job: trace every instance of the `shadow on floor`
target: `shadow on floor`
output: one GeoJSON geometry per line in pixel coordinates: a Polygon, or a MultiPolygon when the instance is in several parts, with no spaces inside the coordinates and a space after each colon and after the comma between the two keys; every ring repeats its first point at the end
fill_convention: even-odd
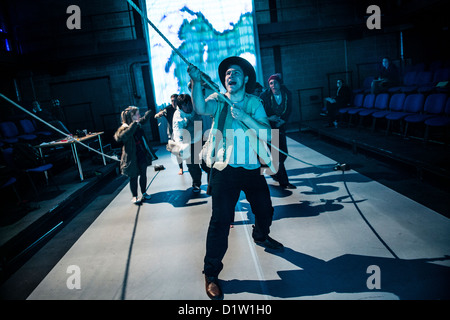
{"type": "Polygon", "coordinates": [[[281,279],[271,280],[241,280],[235,279],[221,282],[224,294],[240,293],[245,292],[272,296],[278,298],[299,298],[305,296],[313,296],[335,292],[340,293],[347,293],[380,292],[391,293],[403,300],[418,299],[450,299],[450,293],[448,286],[450,279],[450,268],[432,263],[433,261],[450,259],[449,256],[441,257],[434,259],[417,259],[409,260],[346,254],[327,261],[322,260],[286,247],[283,252],[272,252],[267,249],[265,251],[289,262],[296,265],[299,269],[276,271],[281,279]],[[377,274],[369,269],[371,265],[379,268],[377,274]],[[379,289],[369,289],[368,286],[374,285],[378,281],[379,289]],[[376,275],[378,280],[373,280],[376,275]]]}

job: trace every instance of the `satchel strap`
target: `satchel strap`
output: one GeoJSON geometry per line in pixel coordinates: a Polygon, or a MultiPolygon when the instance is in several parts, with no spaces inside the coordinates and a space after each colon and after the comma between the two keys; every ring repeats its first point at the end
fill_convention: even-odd
{"type": "MultiPolygon", "coordinates": [[[[228,105],[224,105],[219,116],[217,129],[222,135],[224,146],[225,148],[226,139],[224,131],[224,127],[226,118],[228,113],[228,105]]],[[[217,138],[215,142],[214,153],[214,158],[215,160],[218,151],[217,149],[219,144],[219,142],[217,138]]],[[[213,162],[212,167],[214,164],[213,162]]]]}
{"type": "Polygon", "coordinates": [[[217,129],[218,130],[223,133],[221,134],[223,135],[224,126],[226,118],[228,111],[228,105],[224,105],[224,106],[221,111],[221,113],[219,117],[217,129]]]}

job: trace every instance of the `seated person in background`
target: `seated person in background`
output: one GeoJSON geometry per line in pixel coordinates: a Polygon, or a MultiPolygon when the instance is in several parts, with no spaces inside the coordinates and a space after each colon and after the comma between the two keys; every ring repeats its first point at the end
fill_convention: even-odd
{"type": "Polygon", "coordinates": [[[336,96],[330,97],[325,98],[326,104],[326,113],[322,113],[320,114],[328,117],[328,122],[327,126],[333,126],[337,127],[337,118],[338,110],[342,108],[348,107],[351,101],[351,93],[350,88],[346,85],[342,79],[337,79],[337,89],[336,96]]]}
{"type": "Polygon", "coordinates": [[[371,87],[371,91],[373,94],[377,94],[381,92],[384,92],[390,87],[397,85],[399,81],[399,73],[397,67],[392,63],[391,63],[389,57],[383,58],[381,66],[379,67],[379,71],[378,78],[373,81],[371,87]]]}
{"type": "Polygon", "coordinates": [[[296,189],[296,186],[290,183],[289,180],[284,163],[287,158],[287,156],[283,153],[288,153],[286,134],[287,123],[289,119],[292,109],[292,94],[283,83],[281,74],[277,73],[269,77],[268,81],[269,89],[261,94],[260,98],[263,102],[264,108],[268,118],[271,128],[279,130],[279,149],[284,152],[279,154],[279,168],[277,173],[271,176],[274,180],[279,182],[281,188],[286,189],[296,189]]]}
{"type": "Polygon", "coordinates": [[[64,123],[66,119],[62,108],[59,99],[54,98],[52,99],[51,100],[51,105],[49,109],[54,119],[58,120],[64,123]]]}
{"type": "MultiPolygon", "coordinates": [[[[47,110],[43,110],[40,105],[40,103],[36,100],[35,99],[32,103],[32,112],[38,117],[51,125],[57,129],[67,134],[71,134],[70,132],[62,122],[54,116],[53,112],[48,112],[47,110]]],[[[36,125],[39,130],[49,130],[49,127],[47,126],[43,123],[39,121],[35,121],[38,123],[36,125]]],[[[60,135],[62,133],[56,133],[60,135]]]]}

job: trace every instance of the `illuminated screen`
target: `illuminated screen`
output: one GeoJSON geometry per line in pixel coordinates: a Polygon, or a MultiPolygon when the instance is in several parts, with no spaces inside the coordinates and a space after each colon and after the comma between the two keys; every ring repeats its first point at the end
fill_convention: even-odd
{"type": "MultiPolygon", "coordinates": [[[[254,17],[253,12],[253,0],[234,0],[230,1],[216,0],[172,0],[168,1],[154,0],[146,0],[147,17],[158,29],[188,61],[210,76],[213,81],[224,91],[217,73],[217,69],[220,62],[228,56],[240,56],[248,60],[255,68],[257,78],[260,73],[259,68],[259,50],[255,41],[254,17]]],[[[158,111],[170,101],[170,96],[174,93],[189,93],[187,85],[190,79],[187,73],[187,65],[151,26],[147,25],[149,51],[155,100],[158,111]]]]}

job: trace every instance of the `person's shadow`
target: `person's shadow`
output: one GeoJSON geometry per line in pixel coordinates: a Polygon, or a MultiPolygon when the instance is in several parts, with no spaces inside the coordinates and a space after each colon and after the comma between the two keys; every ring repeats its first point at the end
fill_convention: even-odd
{"type": "Polygon", "coordinates": [[[207,203],[207,200],[194,202],[189,202],[190,200],[195,199],[203,199],[211,197],[205,193],[206,191],[202,189],[202,192],[198,193],[194,193],[191,188],[184,190],[174,190],[159,192],[151,194],[151,199],[143,201],[143,203],[149,203],[153,204],[166,202],[172,204],[176,208],[195,206],[207,203]]]}
{"type": "MultiPolygon", "coordinates": [[[[354,203],[349,200],[350,196],[343,196],[335,199],[320,199],[320,202],[302,201],[295,203],[274,206],[274,214],[272,219],[273,221],[288,218],[301,218],[317,216],[323,213],[327,213],[338,212],[344,208],[343,203],[354,203]]],[[[237,208],[240,211],[246,211],[247,215],[247,220],[235,221],[232,225],[255,224],[255,217],[249,204],[245,202],[239,202],[237,208]]],[[[365,199],[356,201],[357,202],[363,202],[365,199]]]]}
{"type": "Polygon", "coordinates": [[[300,269],[277,271],[280,279],[272,280],[239,280],[235,279],[222,282],[222,289],[225,294],[240,293],[245,292],[268,295],[279,298],[292,298],[325,294],[333,292],[346,293],[371,292],[388,292],[396,295],[400,299],[450,299],[450,293],[449,287],[450,281],[450,267],[430,263],[433,261],[450,259],[450,256],[433,259],[417,259],[407,260],[395,258],[388,258],[347,254],[335,258],[329,261],[325,261],[293,250],[285,247],[283,252],[274,252],[267,249],[265,251],[280,257],[296,265],[300,269]],[[377,266],[379,271],[379,289],[369,289],[368,282],[372,283],[370,277],[376,274],[369,270],[369,266],[377,266]]]}

